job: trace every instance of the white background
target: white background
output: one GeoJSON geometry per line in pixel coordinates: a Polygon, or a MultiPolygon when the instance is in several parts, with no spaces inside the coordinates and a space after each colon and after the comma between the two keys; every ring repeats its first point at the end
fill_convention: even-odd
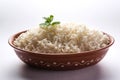
{"type": "Polygon", "coordinates": [[[120,56],[119,52],[120,48],[120,25],[120,0],[0,0],[0,80],[120,80],[120,56]],[[54,15],[56,20],[60,20],[62,23],[69,22],[75,22],[81,24],[85,24],[89,27],[93,27],[100,30],[110,34],[111,35],[115,38],[115,42],[114,44],[109,50],[107,54],[103,60],[101,62],[94,66],[89,67],[84,69],[69,71],[50,71],[34,69],[27,66],[18,58],[13,50],[8,44],[8,40],[10,36],[17,32],[28,29],[32,27],[37,26],[42,22],[42,17],[45,16],[49,16],[50,14],[54,15]]]}

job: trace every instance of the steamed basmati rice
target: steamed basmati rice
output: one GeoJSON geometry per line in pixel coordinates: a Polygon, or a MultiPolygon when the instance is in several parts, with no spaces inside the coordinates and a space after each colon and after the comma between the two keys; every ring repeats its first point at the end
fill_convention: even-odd
{"type": "Polygon", "coordinates": [[[44,29],[40,27],[34,28],[27,30],[27,32],[23,33],[17,38],[15,39],[14,44],[16,46],[21,49],[38,53],[42,54],[40,53],[48,54],[52,53],[57,54],[70,54],[79,53],[81,52],[94,50],[102,48],[108,45],[110,41],[109,42],[109,37],[104,34],[103,32],[96,30],[92,30],[85,26],[85,25],[72,24],[68,23],[70,24],[64,24],[56,25],[55,27],[49,26],[47,30],[44,29]]]}

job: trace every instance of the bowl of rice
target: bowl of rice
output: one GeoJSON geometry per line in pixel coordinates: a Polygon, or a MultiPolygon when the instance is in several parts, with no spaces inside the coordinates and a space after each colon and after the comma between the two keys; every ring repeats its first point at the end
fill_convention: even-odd
{"type": "Polygon", "coordinates": [[[100,31],[91,29],[87,27],[84,25],[75,24],[71,23],[61,24],[55,24],[59,22],[55,22],[54,25],[49,25],[45,26],[44,24],[40,25],[40,27],[31,28],[31,29],[19,32],[10,37],[10,38],[8,41],[8,42],[12,48],[13,47],[17,55],[22,61],[28,65],[42,69],[57,70],[70,70],[79,69],[94,65],[103,59],[109,49],[109,48],[114,42],[114,38],[108,34],[100,31]]]}

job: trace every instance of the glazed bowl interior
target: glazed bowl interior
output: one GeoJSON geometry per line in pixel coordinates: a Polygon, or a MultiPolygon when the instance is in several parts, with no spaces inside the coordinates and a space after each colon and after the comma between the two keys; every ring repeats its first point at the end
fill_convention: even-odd
{"type": "Polygon", "coordinates": [[[114,38],[106,33],[103,33],[108,36],[110,40],[110,42],[106,47],[99,49],[90,51],[80,52],[82,53],[68,54],[56,54],[58,55],[54,54],[36,53],[30,51],[26,51],[16,47],[13,43],[16,38],[22,33],[23,33],[27,31],[23,31],[18,33],[17,33],[10,37],[10,39],[8,41],[9,45],[14,48],[14,50],[19,58],[25,63],[31,66],[36,67],[42,69],[57,70],[71,70],[84,68],[95,64],[102,60],[105,55],[107,52],[109,48],[114,42],[114,38]]]}

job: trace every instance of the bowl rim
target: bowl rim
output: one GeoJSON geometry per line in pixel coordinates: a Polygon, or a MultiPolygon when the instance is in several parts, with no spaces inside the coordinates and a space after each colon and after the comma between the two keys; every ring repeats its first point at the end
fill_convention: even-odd
{"type": "Polygon", "coordinates": [[[25,31],[21,31],[12,35],[8,40],[8,44],[15,49],[26,53],[38,55],[47,56],[70,56],[81,55],[85,55],[91,53],[92,53],[103,50],[109,48],[112,44],[113,46],[113,44],[115,41],[115,39],[110,35],[104,32],[103,33],[109,37],[110,43],[106,46],[102,48],[94,50],[86,51],[77,53],[67,54],[69,53],[63,54],[53,54],[54,52],[52,54],[48,54],[44,53],[46,54],[42,53],[43,54],[40,53],[29,51],[21,49],[17,47],[13,44],[13,42],[15,39],[17,37],[21,34],[26,32],[28,30],[23,30],[25,31]]]}

